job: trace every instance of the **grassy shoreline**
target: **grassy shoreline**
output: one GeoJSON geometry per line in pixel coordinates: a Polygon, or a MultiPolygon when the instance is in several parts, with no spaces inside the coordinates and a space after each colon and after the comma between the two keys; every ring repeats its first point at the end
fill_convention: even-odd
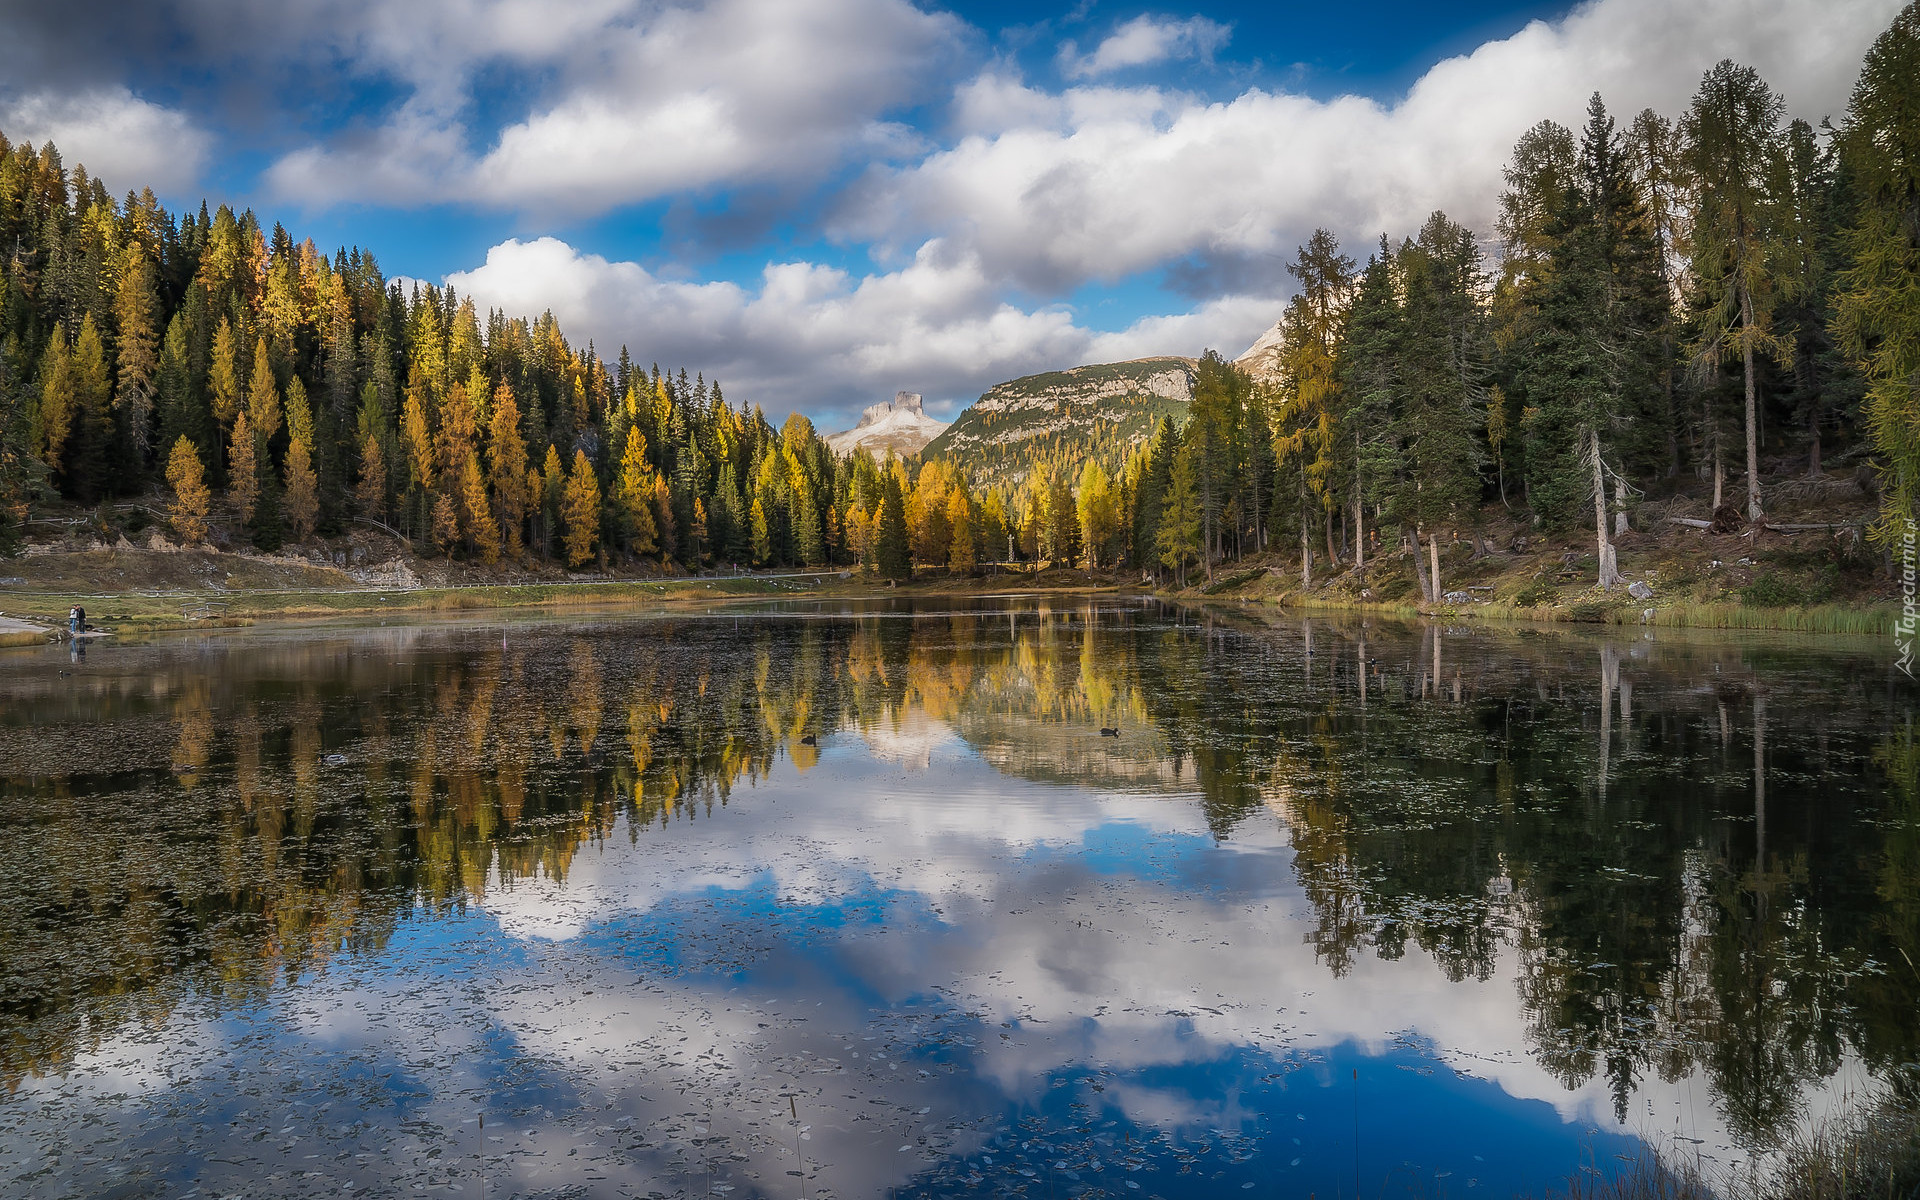
{"type": "Polygon", "coordinates": [[[1902,611],[1898,605],[1885,603],[1854,605],[1828,603],[1793,607],[1762,607],[1731,603],[1676,602],[1652,606],[1652,618],[1645,617],[1646,605],[1610,603],[1598,616],[1563,607],[1525,607],[1496,602],[1483,605],[1430,606],[1336,598],[1298,597],[1280,599],[1204,596],[1188,591],[1159,593],[1175,599],[1192,599],[1205,603],[1253,603],[1290,610],[1373,616],[1405,620],[1486,621],[1532,624],[1636,626],[1864,635],[1890,634],[1902,611]]]}
{"type": "MultiPolygon", "coordinates": [[[[359,584],[344,586],[291,572],[280,578],[227,576],[231,586],[210,586],[174,568],[144,584],[116,581],[114,567],[130,558],[110,552],[95,563],[82,554],[37,557],[52,577],[40,580],[16,577],[0,588],[0,614],[57,630],[74,604],[86,606],[93,621],[118,633],[247,625],[255,622],[496,610],[562,610],[629,606],[674,608],[718,601],[782,598],[857,599],[982,596],[1007,593],[1072,596],[1131,593],[1182,603],[1420,621],[1639,626],[1885,636],[1901,616],[1900,604],[1867,593],[1818,603],[1761,605],[1724,591],[1710,596],[1664,587],[1646,601],[1575,585],[1534,604],[1515,582],[1529,567],[1516,562],[1483,601],[1449,605],[1414,604],[1410,595],[1373,596],[1354,579],[1331,580],[1304,593],[1277,570],[1260,565],[1185,588],[1152,587],[1131,572],[1064,569],[955,577],[933,569],[898,587],[856,571],[792,572],[717,576],[461,581],[459,576],[384,587],[359,584]]],[[[48,635],[0,630],[0,646],[40,644],[48,635]]],[[[239,571],[241,559],[220,555],[219,560],[239,571]]]]}

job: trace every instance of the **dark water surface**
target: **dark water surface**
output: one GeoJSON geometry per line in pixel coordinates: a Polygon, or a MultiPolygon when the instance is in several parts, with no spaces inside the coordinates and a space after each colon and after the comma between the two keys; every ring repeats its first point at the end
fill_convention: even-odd
{"type": "Polygon", "coordinates": [[[845,607],[246,632],[0,657],[0,1195],[307,1196],[1142,1197],[1537,1194],[1645,1153],[1741,1162],[1848,1099],[1920,1087],[1920,770],[1910,685],[1879,644],[1622,630],[1447,629],[1200,612],[1118,601],[845,607]]]}

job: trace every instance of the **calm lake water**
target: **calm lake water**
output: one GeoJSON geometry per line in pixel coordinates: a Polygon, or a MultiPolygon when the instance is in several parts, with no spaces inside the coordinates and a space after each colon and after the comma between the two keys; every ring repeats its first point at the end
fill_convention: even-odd
{"type": "Polygon", "coordinates": [[[1920,1083],[1920,770],[1911,687],[1884,645],[1659,631],[1427,627],[1191,610],[1108,599],[718,610],[691,614],[239,631],[0,656],[0,1057],[0,1194],[25,1196],[427,1195],[808,1197],[1535,1195],[1648,1152],[1737,1163],[1847,1100],[1920,1083]]]}

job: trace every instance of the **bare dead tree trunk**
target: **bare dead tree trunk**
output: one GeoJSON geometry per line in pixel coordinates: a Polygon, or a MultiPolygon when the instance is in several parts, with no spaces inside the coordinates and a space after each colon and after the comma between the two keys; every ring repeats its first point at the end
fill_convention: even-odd
{"type": "Polygon", "coordinates": [[[1422,555],[1422,535],[1417,525],[1412,532],[1413,564],[1420,592],[1425,601],[1432,603],[1433,595],[1429,585],[1422,555]]]}
{"type": "Polygon", "coordinates": [[[1741,287],[1743,330],[1743,355],[1745,382],[1745,434],[1747,469],[1747,514],[1750,521],[1757,522],[1763,518],[1757,454],[1758,429],[1755,356],[1750,334],[1753,323],[1751,292],[1743,281],[1741,287]]]}
{"type": "Polygon", "coordinates": [[[1365,567],[1365,542],[1364,505],[1362,500],[1356,497],[1354,509],[1354,564],[1357,570],[1365,567]]]}
{"type": "Polygon", "coordinates": [[[1617,580],[1613,548],[1608,535],[1607,507],[1601,447],[1597,429],[1589,429],[1588,453],[1591,461],[1598,550],[1598,582],[1603,591],[1610,589],[1617,580]]]}

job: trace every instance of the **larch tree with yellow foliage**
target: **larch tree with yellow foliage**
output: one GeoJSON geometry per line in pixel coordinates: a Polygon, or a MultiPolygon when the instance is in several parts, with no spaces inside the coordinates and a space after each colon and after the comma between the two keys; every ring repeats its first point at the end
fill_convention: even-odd
{"type": "Polygon", "coordinates": [[[283,419],[279,389],[273,371],[266,339],[262,336],[256,343],[253,371],[247,399],[247,409],[254,435],[261,449],[267,447],[282,427],[283,419]]]}
{"type": "Polygon", "coordinates": [[[521,531],[527,512],[529,493],[527,489],[528,455],[520,430],[521,412],[511,389],[503,382],[494,393],[489,428],[489,481],[496,513],[502,528],[506,553],[516,559],[522,551],[521,531]]]}
{"type": "Polygon", "coordinates": [[[234,424],[229,452],[228,475],[228,494],[243,522],[251,521],[260,495],[255,440],[248,412],[243,408],[238,413],[234,424]]]}
{"type": "Polygon", "coordinates": [[[629,429],[621,461],[621,469],[615,493],[619,521],[629,552],[638,555],[653,554],[657,547],[657,530],[652,511],[654,473],[648,459],[646,438],[636,426],[629,429]]]}
{"type": "Polygon", "coordinates": [[[387,474],[384,449],[376,436],[369,432],[361,448],[360,475],[355,491],[355,498],[360,514],[378,521],[384,521],[387,511],[387,474]]]}
{"type": "Polygon", "coordinates": [[[317,478],[312,466],[309,448],[305,438],[296,438],[289,445],[285,468],[286,516],[296,541],[304,540],[312,534],[317,524],[319,511],[317,478]]]}
{"type": "Polygon", "coordinates": [[[460,491],[460,514],[469,549],[487,564],[496,563],[500,557],[501,541],[500,528],[489,502],[486,484],[479,464],[477,451],[468,448],[459,473],[460,491]]]}
{"type": "Polygon", "coordinates": [[[952,532],[948,560],[950,571],[956,574],[971,574],[976,565],[977,557],[975,544],[976,530],[972,504],[965,488],[956,485],[950,490],[947,508],[947,522],[952,532]]]}
{"type": "Polygon", "coordinates": [[[579,568],[593,557],[598,540],[601,508],[601,492],[591,464],[584,451],[576,449],[571,473],[566,484],[564,511],[566,559],[570,567],[579,568]]]}
{"type": "Polygon", "coordinates": [[[227,317],[223,315],[216,327],[207,377],[208,393],[214,417],[223,431],[230,429],[240,412],[244,401],[244,387],[238,362],[238,346],[236,336],[227,317]]]}
{"type": "Polygon", "coordinates": [[[182,435],[175,443],[168,460],[167,479],[175,497],[169,508],[169,522],[184,542],[191,545],[205,542],[208,531],[206,520],[210,507],[211,497],[197,449],[189,438],[182,435]]]}

